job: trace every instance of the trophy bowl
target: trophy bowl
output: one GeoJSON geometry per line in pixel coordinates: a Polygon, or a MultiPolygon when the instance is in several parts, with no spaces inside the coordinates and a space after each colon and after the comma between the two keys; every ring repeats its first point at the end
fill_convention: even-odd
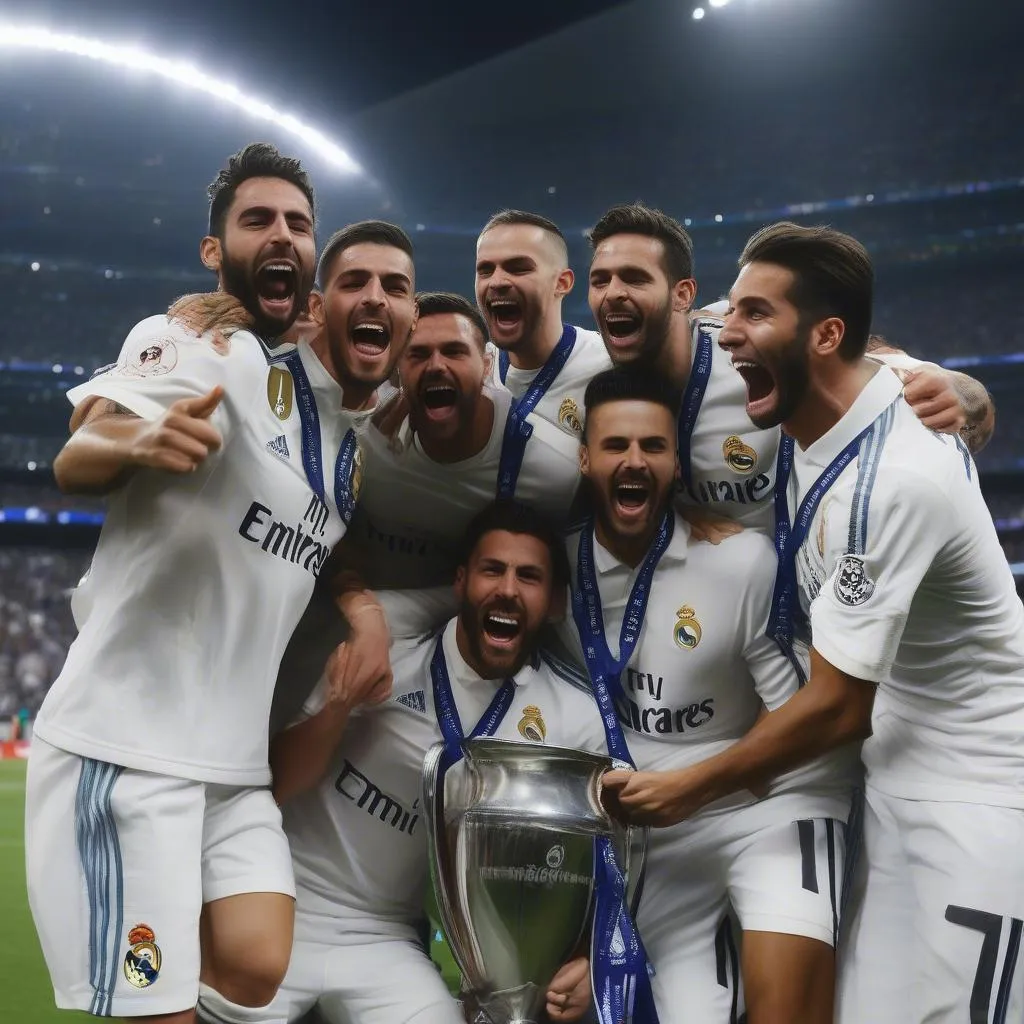
{"type": "Polygon", "coordinates": [[[445,744],[436,744],[427,755],[424,768],[424,802],[432,876],[443,926],[470,999],[495,1024],[534,1024],[541,1019],[547,986],[558,969],[578,952],[590,920],[594,888],[595,837],[608,836],[623,848],[623,829],[612,820],[600,801],[600,778],[614,764],[609,757],[580,750],[477,737],[463,742],[463,759],[444,772],[445,744]]]}

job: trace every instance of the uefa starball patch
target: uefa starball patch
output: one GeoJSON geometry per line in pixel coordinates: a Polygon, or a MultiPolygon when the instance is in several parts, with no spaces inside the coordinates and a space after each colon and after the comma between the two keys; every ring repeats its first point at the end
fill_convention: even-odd
{"type": "Polygon", "coordinates": [[[865,603],[871,596],[875,588],[875,584],[868,575],[862,557],[849,554],[842,557],[837,564],[834,587],[835,594],[840,601],[849,606],[855,606],[865,603]]]}
{"type": "Polygon", "coordinates": [[[129,949],[126,954],[123,968],[126,979],[133,986],[140,989],[148,988],[159,978],[162,956],[159,946],[157,946],[155,933],[148,925],[141,923],[133,927],[128,934],[129,949]]]}

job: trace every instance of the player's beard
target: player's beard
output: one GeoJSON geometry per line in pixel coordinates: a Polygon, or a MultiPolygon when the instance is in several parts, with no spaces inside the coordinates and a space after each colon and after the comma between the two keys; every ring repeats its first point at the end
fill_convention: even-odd
{"type": "Polygon", "coordinates": [[[640,340],[639,344],[627,350],[616,347],[614,339],[610,339],[606,326],[602,325],[601,331],[605,346],[613,363],[620,365],[636,363],[648,366],[658,365],[665,350],[670,343],[673,311],[670,298],[657,309],[643,315],[640,340]]]}
{"type": "Polygon", "coordinates": [[[773,407],[763,415],[750,419],[760,429],[768,429],[791,420],[808,393],[810,380],[809,343],[812,325],[798,324],[793,337],[773,357],[769,368],[775,391],[775,401],[773,407]]]}
{"type": "Polygon", "coordinates": [[[485,606],[474,605],[468,598],[463,598],[459,612],[459,620],[476,669],[484,679],[511,678],[522,668],[537,645],[538,630],[528,630],[525,624],[525,615],[521,615],[520,620],[523,624],[517,638],[518,646],[509,650],[510,657],[498,661],[486,650],[483,642],[484,620],[488,612],[502,609],[493,602],[485,606]]]}
{"type": "Polygon", "coordinates": [[[221,247],[221,262],[219,272],[223,290],[236,298],[253,318],[255,331],[265,338],[275,339],[289,329],[297,318],[300,311],[306,308],[313,282],[312,274],[300,264],[296,282],[296,290],[293,296],[290,313],[284,318],[267,317],[261,305],[254,268],[239,260],[234,259],[222,240],[221,247]]]}

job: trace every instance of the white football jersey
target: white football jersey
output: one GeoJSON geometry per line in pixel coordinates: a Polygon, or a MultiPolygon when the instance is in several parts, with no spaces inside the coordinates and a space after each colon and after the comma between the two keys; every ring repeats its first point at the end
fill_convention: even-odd
{"type": "MultiPolygon", "coordinates": [[[[709,351],[710,365],[705,392],[690,435],[688,466],[685,447],[680,448],[683,483],[678,492],[679,507],[696,506],[740,522],[747,526],[771,531],[774,521],[773,497],[777,455],[781,433],[778,427],[763,430],[754,426],[746,412],[746,384],[732,365],[731,356],[717,344],[723,321],[711,316],[698,316],[693,321],[691,349],[692,361],[689,387],[695,387],[703,349],[709,351]]],[[[685,401],[680,423],[686,422],[685,401]]]]}
{"type": "Polygon", "coordinates": [[[46,697],[34,729],[44,741],[72,753],[141,770],[230,785],[266,785],[270,778],[267,760],[268,716],[278,663],[330,550],[346,531],[335,500],[358,490],[359,451],[339,414],[341,390],[306,345],[299,349],[319,412],[326,504],[313,491],[304,469],[299,392],[288,372],[252,333],[238,332],[226,344],[196,337],[161,315],[144,320],[130,332],[116,365],[68,393],[72,403],[93,395],[117,402],[144,419],[155,420],[176,400],[202,396],[219,384],[226,394],[210,418],[224,441],[192,474],[181,475],[140,468],[112,495],[88,580],[88,611],[60,675],[46,697]],[[336,488],[336,457],[343,442],[351,455],[336,488]]]}
{"type": "MultiPolygon", "coordinates": [[[[407,924],[421,920],[428,879],[426,826],[422,806],[422,767],[427,750],[442,739],[434,708],[430,663],[435,651],[436,636],[393,647],[394,691],[388,704],[355,713],[351,719],[325,777],[318,787],[284,804],[284,823],[291,845],[297,885],[296,939],[328,942],[338,933],[338,918],[359,918],[362,931],[376,927],[385,932],[389,923],[407,924]]],[[[542,657],[517,673],[514,701],[494,735],[501,739],[565,746],[606,753],[605,733],[593,697],[583,680],[542,657]]],[[[481,679],[463,660],[456,641],[456,621],[444,627],[442,644],[454,697],[464,732],[470,732],[486,711],[502,681],[481,679]]],[[[326,698],[323,681],[303,709],[308,716],[317,713],[326,698]]]]}
{"type": "MultiPolygon", "coordinates": [[[[794,667],[765,632],[775,578],[776,552],[762,531],[746,530],[716,545],[690,541],[688,526],[677,513],[673,537],[654,572],[644,621],[636,647],[620,677],[625,699],[617,707],[630,752],[639,770],[669,770],[688,766],[721,752],[749,731],[764,706],[775,711],[799,688],[794,667]]],[[[852,784],[852,761],[849,757],[839,764],[823,760],[781,777],[772,788],[771,797],[789,792],[800,797],[800,813],[810,816],[846,818],[852,784]]],[[[594,538],[594,561],[609,651],[617,658],[624,614],[638,572],[618,560],[594,538]]],[[[560,632],[577,659],[582,661],[582,646],[570,610],[560,632]]],[[[753,795],[743,792],[713,805],[716,810],[754,802],[753,795]]],[[[568,539],[568,552],[575,585],[580,535],[568,539]]]]}
{"type": "Polygon", "coordinates": [[[855,457],[822,499],[796,561],[802,602],[809,615],[813,645],[826,660],[849,675],[878,683],[871,735],[861,752],[870,784],[889,795],[910,799],[972,802],[1024,807],[1024,612],[980,490],[974,463],[960,437],[938,434],[923,426],[901,396],[902,384],[893,372],[881,367],[840,422],[803,452],[797,446],[789,492],[791,514],[820,475],[863,429],[872,428],[855,457]]]}
{"type": "MultiPolygon", "coordinates": [[[[419,588],[452,582],[462,537],[472,517],[495,499],[504,433],[511,400],[508,390],[485,388],[485,398],[494,404],[494,422],[488,442],[478,454],[457,463],[440,463],[430,459],[406,419],[394,443],[373,426],[361,437],[364,453],[360,507],[352,526],[352,537],[367,555],[367,583],[376,588],[419,588]]],[[[527,418],[535,430],[528,441],[516,489],[516,498],[543,511],[558,523],[566,521],[578,484],[578,443],[570,455],[563,443],[548,443],[555,431],[534,413],[527,418]]]]}

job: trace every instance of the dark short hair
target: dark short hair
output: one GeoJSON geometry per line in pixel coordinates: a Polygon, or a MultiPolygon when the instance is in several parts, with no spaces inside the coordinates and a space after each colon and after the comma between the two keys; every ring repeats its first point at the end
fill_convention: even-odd
{"type": "Polygon", "coordinates": [[[788,298],[798,310],[802,324],[814,323],[830,317],[840,318],[846,327],[839,349],[839,355],[850,362],[864,355],[870,333],[873,304],[874,275],[870,257],[864,246],[853,237],[826,226],[805,227],[789,222],[781,222],[763,228],[748,240],[738,262],[741,268],[753,262],[763,262],[778,265],[792,272],[794,279],[788,298]]]}
{"type": "Polygon", "coordinates": [[[585,416],[584,427],[584,441],[586,437],[586,424],[593,410],[603,405],[620,401],[640,401],[658,404],[669,410],[674,419],[678,417],[681,405],[681,393],[664,374],[645,366],[634,364],[626,364],[603,371],[594,376],[587,386],[584,397],[585,416]]]}
{"type": "Polygon", "coordinates": [[[662,243],[664,253],[663,268],[672,286],[679,281],[694,278],[694,256],[692,239],[680,223],[659,209],[650,208],[640,202],[614,206],[605,213],[588,233],[588,238],[593,249],[612,236],[623,234],[635,234],[656,239],[662,243]]]}
{"type": "Polygon", "coordinates": [[[315,195],[310,179],[298,159],[284,156],[276,147],[269,143],[252,143],[230,157],[227,164],[208,187],[210,203],[209,220],[209,235],[223,239],[226,215],[240,185],[249,179],[263,177],[281,179],[294,185],[305,195],[315,219],[315,195]]]}
{"type": "Polygon", "coordinates": [[[485,349],[488,339],[487,326],[477,306],[461,295],[451,292],[422,292],[417,294],[416,299],[420,319],[431,315],[452,314],[461,316],[470,321],[479,335],[481,347],[485,349]]]}
{"type": "Polygon", "coordinates": [[[541,541],[548,549],[551,561],[553,581],[556,587],[567,586],[569,579],[569,567],[564,541],[561,533],[545,515],[533,507],[512,499],[496,499],[478,512],[469,523],[463,535],[460,565],[467,566],[481,539],[488,533],[499,531],[531,536],[541,541]]]}
{"type": "Polygon", "coordinates": [[[317,269],[317,280],[321,288],[325,286],[332,265],[337,256],[346,249],[358,244],[369,243],[397,248],[414,260],[413,244],[407,233],[400,227],[392,223],[378,220],[367,220],[348,225],[334,233],[326,242],[320,256],[317,269]]]}
{"type": "Polygon", "coordinates": [[[542,215],[516,209],[504,209],[492,215],[480,232],[481,236],[495,227],[520,225],[536,227],[541,229],[557,238],[565,252],[566,259],[568,259],[568,246],[565,238],[559,227],[550,219],[542,215]]]}

